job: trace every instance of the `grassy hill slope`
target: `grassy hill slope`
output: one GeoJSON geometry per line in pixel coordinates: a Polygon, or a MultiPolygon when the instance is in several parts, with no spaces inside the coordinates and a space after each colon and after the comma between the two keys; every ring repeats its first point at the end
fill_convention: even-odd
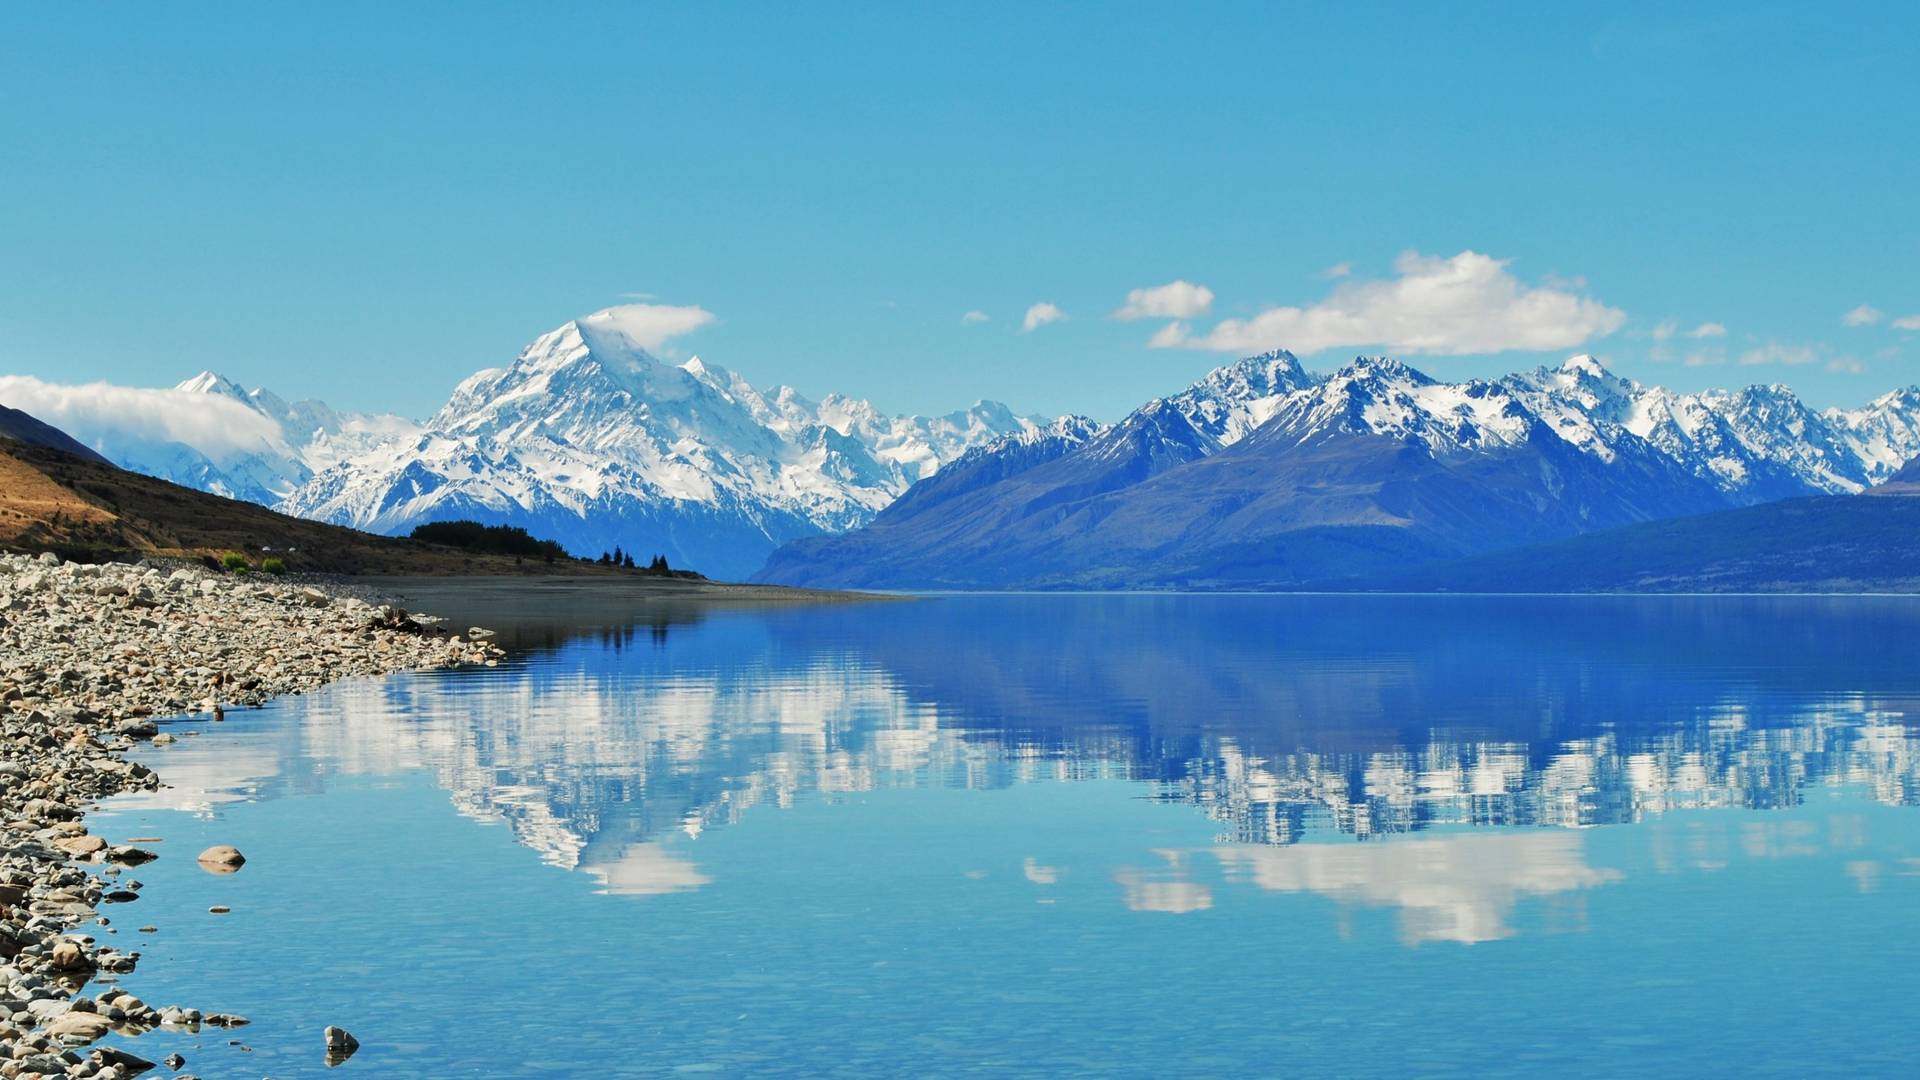
{"type": "Polygon", "coordinates": [[[254,504],[232,500],[118,468],[99,460],[0,434],[0,550],[56,552],[73,559],[96,560],[154,555],[192,557],[239,552],[257,561],[268,547],[293,571],[407,574],[504,573],[620,574],[616,571],[570,560],[553,563],[478,553],[372,534],[283,515],[254,504]]]}

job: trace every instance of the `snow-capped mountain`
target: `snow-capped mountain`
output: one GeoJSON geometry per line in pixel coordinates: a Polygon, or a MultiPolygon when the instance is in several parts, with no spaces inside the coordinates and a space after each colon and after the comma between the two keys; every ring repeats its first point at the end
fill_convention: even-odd
{"type": "Polygon", "coordinates": [[[315,472],[352,457],[415,437],[421,429],[418,423],[395,414],[338,412],[322,401],[308,399],[290,403],[262,386],[247,391],[231,380],[211,371],[206,371],[175,386],[176,391],[218,395],[237,402],[274,421],[280,429],[280,437],[297,460],[299,468],[294,471],[301,484],[315,472]]]}
{"type": "Polygon", "coordinates": [[[1502,381],[1562,436],[1594,454],[1607,455],[1628,436],[1641,440],[1741,501],[1758,501],[1816,492],[1857,492],[1875,484],[1897,469],[1920,443],[1920,393],[1911,388],[1887,394],[1862,409],[1814,412],[1782,384],[1758,385],[1735,391],[1713,390],[1685,395],[1614,376],[1591,357],[1580,355],[1555,368],[1514,375],[1502,381]]]}
{"type": "Polygon", "coordinates": [[[729,578],[752,574],[778,545],[876,524],[878,532],[838,549],[823,540],[805,548],[838,567],[822,578],[804,565],[811,555],[783,556],[771,572],[826,584],[972,583],[965,544],[975,542],[981,573],[1000,574],[1028,531],[1061,582],[1077,581],[1074,559],[1110,562],[1105,583],[1131,583],[1128,559],[1156,544],[1157,559],[1208,544],[1207,565],[1292,529],[1399,528],[1373,548],[1442,554],[1804,494],[1861,492],[1920,454],[1920,387],[1893,391],[1858,409],[1814,411],[1781,385],[1682,394],[1617,376],[1589,355],[1492,380],[1440,381],[1390,358],[1361,357],[1328,375],[1310,372],[1284,350],[1234,362],[1108,426],[1081,417],[1030,419],[990,401],[941,417],[887,416],[866,401],[834,394],[815,402],[784,386],[762,389],[701,359],[669,364],[638,346],[609,312],[572,321],[538,338],[508,365],[474,374],[425,425],[394,416],[339,413],[316,401],[291,402],[207,372],[168,390],[57,386],[22,377],[0,377],[0,400],[48,419],[119,465],[317,519],[388,533],[455,516],[520,525],[588,556],[618,545],[729,578]],[[924,551],[906,520],[915,520],[940,542],[924,551]],[[876,547],[875,535],[899,541],[898,559],[876,547]],[[946,560],[938,576],[916,560],[946,560]]]}
{"type": "Polygon", "coordinates": [[[1896,391],[1859,410],[1813,411],[1781,385],[1682,394],[1615,376],[1591,356],[1498,379],[1445,383],[1389,358],[1361,357],[1325,377],[1308,374],[1284,353],[1241,360],[1050,455],[1014,448],[1005,462],[968,459],[965,472],[981,482],[961,485],[957,476],[914,488],[857,533],[794,543],[770,559],[762,580],[821,585],[995,587],[999,586],[1270,585],[1332,579],[1616,526],[1809,494],[1858,492],[1884,479],[1920,451],[1920,390],[1896,391]]]}
{"type": "MultiPolygon", "coordinates": [[[[1312,386],[1313,392],[1288,395],[1263,404],[1268,419],[1285,414],[1281,423],[1306,435],[1332,427],[1418,441],[1435,453],[1489,449],[1523,442],[1537,423],[1582,452],[1612,463],[1622,454],[1663,456],[1743,503],[1816,492],[1855,493],[1880,482],[1920,447],[1920,387],[1895,391],[1860,409],[1813,411],[1781,384],[1683,394],[1616,376],[1592,356],[1580,355],[1556,366],[1489,380],[1443,383],[1390,358],[1362,357],[1312,386]]],[[[1249,362],[1211,374],[1199,387],[1249,362]]]]}
{"type": "Polygon", "coordinates": [[[1165,406],[1180,414],[1201,435],[1210,452],[1232,444],[1271,418],[1294,393],[1314,386],[1318,379],[1306,370],[1291,353],[1281,350],[1250,357],[1216,369],[1183,391],[1164,400],[1165,406]]]}
{"type": "Polygon", "coordinates": [[[176,443],[144,463],[130,449],[124,450],[121,465],[215,493],[273,506],[287,500],[316,473],[346,459],[414,438],[420,425],[394,414],[342,413],[315,399],[289,403],[264,387],[248,390],[216,372],[204,371],[172,388],[178,393],[208,395],[236,403],[267,421],[252,444],[219,450],[176,443]],[[172,474],[148,466],[164,465],[172,474]]]}
{"type": "MultiPolygon", "coordinates": [[[[1489,380],[1443,383],[1390,358],[1361,357],[1323,379],[1306,378],[1294,392],[1259,400],[1251,411],[1255,426],[1273,419],[1305,436],[1331,428],[1416,440],[1436,454],[1511,446],[1525,440],[1536,423],[1579,450],[1611,463],[1623,454],[1663,456],[1743,503],[1816,492],[1853,493],[1879,483],[1920,448],[1920,387],[1894,391],[1861,409],[1813,411],[1781,384],[1683,394],[1616,376],[1592,356],[1580,355],[1560,365],[1489,380]]],[[[1172,401],[1180,401],[1248,366],[1269,361],[1263,357],[1221,368],[1172,401]]],[[[1230,432],[1222,446],[1238,439],[1230,432]]]]}
{"type": "Polygon", "coordinates": [[[991,401],[939,417],[886,417],[866,401],[834,395],[815,403],[790,388],[756,389],[736,374],[695,359],[678,366],[656,358],[630,340],[613,320],[589,315],[540,336],[507,367],[482,371],[464,381],[414,438],[347,458],[324,470],[280,505],[287,512],[381,532],[402,532],[423,521],[458,518],[519,525],[585,555],[621,546],[722,577],[747,576],[780,544],[795,538],[859,527],[915,482],[978,443],[1044,426],[991,401]]]}
{"type": "Polygon", "coordinates": [[[117,465],[220,495],[270,505],[283,501],[322,467],[414,434],[419,426],[396,416],[336,412],[318,401],[288,403],[265,389],[247,390],[210,370],[167,389],[134,388],[101,383],[75,385],[50,383],[24,376],[0,376],[0,400],[43,417],[117,465]]]}

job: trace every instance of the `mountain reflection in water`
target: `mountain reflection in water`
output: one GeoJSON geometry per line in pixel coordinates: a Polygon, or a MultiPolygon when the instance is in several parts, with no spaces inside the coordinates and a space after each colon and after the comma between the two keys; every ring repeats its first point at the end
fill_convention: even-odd
{"type": "MultiPolygon", "coordinates": [[[[1909,720],[1920,697],[1920,667],[1908,659],[1920,608],[1893,598],[995,597],[687,616],[551,638],[499,669],[346,683],[170,749],[158,760],[172,788],[154,798],[186,809],[320,788],[328,775],[429,769],[464,814],[503,822],[548,864],[592,874],[608,892],[653,895],[699,889],[711,879],[692,859],[702,832],[812,799],[830,802],[889,787],[989,789],[1046,781],[1127,780],[1149,798],[1190,806],[1219,823],[1215,846],[1161,851],[1111,872],[1124,904],[1139,911],[1206,911],[1218,880],[1398,910],[1403,940],[1482,941],[1506,935],[1505,915],[1520,898],[1571,895],[1610,884],[1618,873],[1586,865],[1579,827],[1627,824],[1686,807],[1792,808],[1821,786],[1856,786],[1883,804],[1920,802],[1920,743],[1909,720]]],[[[1738,840],[1747,853],[1823,839],[1761,829],[1738,840]]],[[[1059,869],[1029,858],[1023,872],[1038,888],[1057,880],[1059,869]]]]}

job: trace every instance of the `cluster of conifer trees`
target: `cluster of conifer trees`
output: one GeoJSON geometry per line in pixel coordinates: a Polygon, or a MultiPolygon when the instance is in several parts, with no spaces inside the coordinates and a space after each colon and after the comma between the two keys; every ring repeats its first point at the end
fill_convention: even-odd
{"type": "MultiPolygon", "coordinates": [[[[622,567],[637,570],[638,566],[632,553],[624,551],[617,545],[611,552],[603,552],[597,561],[601,565],[622,567]]],[[[656,554],[644,569],[652,573],[666,573],[671,571],[666,556],[656,554]]]]}

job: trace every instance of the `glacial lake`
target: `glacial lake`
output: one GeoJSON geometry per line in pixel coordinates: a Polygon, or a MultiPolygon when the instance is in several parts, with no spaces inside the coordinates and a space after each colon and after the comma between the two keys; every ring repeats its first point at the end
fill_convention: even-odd
{"type": "Polygon", "coordinates": [[[631,625],[546,634],[495,669],[352,681],[254,710],[171,722],[180,743],[144,753],[172,788],[114,802],[92,825],[110,839],[161,836],[141,901],[108,907],[118,945],[138,943],[146,958],[126,984],[148,1002],[246,1014],[250,1027],[117,1040],[150,1060],[178,1050],[192,1073],[215,1076],[1038,1075],[1914,1075],[1920,1071],[1920,602],[1895,598],[940,596],[912,602],[667,614],[631,625]],[[229,877],[198,870],[192,856],[213,843],[235,843],[250,861],[229,877]],[[337,1071],[322,1065],[322,1027],[351,1030],[364,1047],[337,1071]]]}

